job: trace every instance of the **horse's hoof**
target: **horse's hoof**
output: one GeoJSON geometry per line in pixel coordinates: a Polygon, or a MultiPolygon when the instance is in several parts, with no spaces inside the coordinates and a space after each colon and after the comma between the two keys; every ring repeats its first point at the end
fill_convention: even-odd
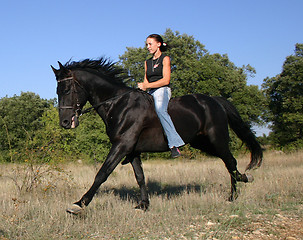
{"type": "Polygon", "coordinates": [[[238,194],[233,194],[229,196],[228,201],[229,202],[233,202],[238,198],[238,194]]]}
{"type": "Polygon", "coordinates": [[[71,213],[69,214],[77,215],[81,214],[84,210],[83,208],[76,204],[73,204],[71,207],[66,209],[66,212],[71,213]]]}
{"type": "Polygon", "coordinates": [[[233,202],[234,200],[233,196],[229,196],[228,201],[229,202],[233,202]]]}
{"type": "Polygon", "coordinates": [[[248,181],[246,182],[253,182],[254,181],[254,177],[250,174],[246,174],[248,173],[244,174],[246,175],[248,181]]]}
{"type": "Polygon", "coordinates": [[[142,202],[135,207],[136,210],[140,210],[147,211],[149,206],[148,204],[142,202]]]}

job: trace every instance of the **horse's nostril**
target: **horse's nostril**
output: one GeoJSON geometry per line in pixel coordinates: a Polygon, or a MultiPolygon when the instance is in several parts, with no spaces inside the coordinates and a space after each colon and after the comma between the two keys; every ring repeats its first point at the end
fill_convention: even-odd
{"type": "Polygon", "coordinates": [[[69,125],[71,123],[67,120],[63,120],[62,122],[62,126],[65,127],[69,125]]]}

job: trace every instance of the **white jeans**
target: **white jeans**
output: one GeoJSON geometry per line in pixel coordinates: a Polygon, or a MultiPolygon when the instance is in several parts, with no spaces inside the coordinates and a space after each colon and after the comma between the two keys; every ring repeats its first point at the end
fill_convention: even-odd
{"type": "Polygon", "coordinates": [[[149,93],[153,96],[154,100],[155,109],[157,114],[159,118],[165,133],[167,137],[168,143],[169,148],[181,146],[185,144],[177,132],[167,110],[169,101],[171,96],[171,89],[168,87],[161,87],[157,89],[151,89],[149,93]]]}

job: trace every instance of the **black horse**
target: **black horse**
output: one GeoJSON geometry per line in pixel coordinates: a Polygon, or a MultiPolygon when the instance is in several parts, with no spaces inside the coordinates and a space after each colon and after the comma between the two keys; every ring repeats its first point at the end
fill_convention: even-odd
{"type": "MultiPolygon", "coordinates": [[[[117,165],[124,159],[123,163],[131,163],[141,192],[141,200],[137,208],[145,210],[150,206],[140,156],[141,152],[161,152],[169,150],[166,137],[163,132],[160,122],[154,109],[153,100],[151,96],[143,91],[126,86],[121,75],[121,70],[110,61],[104,58],[96,60],[86,60],[78,62],[67,62],[64,66],[59,62],[59,70],[51,66],[55,74],[58,83],[57,88],[60,125],[67,129],[78,127],[79,122],[78,118],[81,114],[83,107],[88,101],[102,118],[106,126],[106,132],[112,144],[111,150],[102,166],[98,172],[92,185],[79,201],[66,211],[77,214],[90,203],[101,184],[105,182],[117,165]]],[[[211,97],[200,94],[193,94],[171,99],[168,110],[178,132],[184,141],[195,148],[222,159],[231,177],[231,194],[228,200],[233,201],[237,196],[236,181],[248,182],[253,180],[252,176],[240,173],[237,169],[237,163],[229,149],[229,139],[228,124],[242,141],[246,144],[251,153],[251,160],[246,170],[262,165],[262,150],[254,135],[248,125],[244,123],[234,106],[224,98],[218,97],[211,97]]]]}

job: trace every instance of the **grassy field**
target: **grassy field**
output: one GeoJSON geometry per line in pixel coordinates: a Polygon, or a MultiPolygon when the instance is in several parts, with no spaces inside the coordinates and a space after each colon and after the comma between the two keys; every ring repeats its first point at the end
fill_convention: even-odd
{"type": "MultiPolygon", "coordinates": [[[[192,160],[183,159],[162,161],[155,160],[144,162],[143,166],[150,194],[151,205],[149,211],[145,212],[134,209],[139,191],[130,165],[119,166],[102,187],[92,202],[81,216],[71,216],[64,211],[74,201],[78,200],[92,183],[97,170],[95,166],[78,163],[61,166],[61,169],[54,169],[46,166],[12,165],[1,165],[0,172],[1,179],[0,190],[0,239],[136,239],[286,239],[290,240],[303,238],[303,152],[286,155],[281,153],[270,152],[265,154],[263,165],[259,169],[250,172],[256,180],[252,183],[239,183],[240,196],[233,204],[226,201],[228,197],[230,188],[230,179],[222,160],[214,158],[207,158],[192,160]]],[[[238,157],[238,166],[240,171],[244,170],[246,165],[249,161],[249,155],[238,157]]]]}

